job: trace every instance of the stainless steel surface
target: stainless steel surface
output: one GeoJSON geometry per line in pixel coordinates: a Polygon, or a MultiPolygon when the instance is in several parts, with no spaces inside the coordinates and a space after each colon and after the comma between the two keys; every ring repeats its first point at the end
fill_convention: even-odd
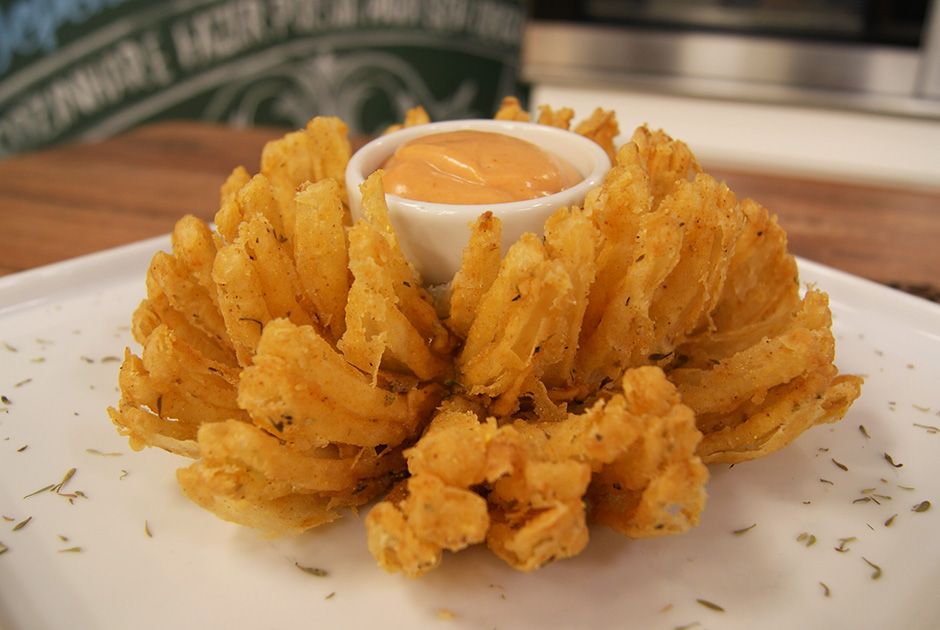
{"type": "Polygon", "coordinates": [[[924,97],[940,100],[940,1],[934,0],[929,11],[924,33],[924,44],[920,70],[918,78],[918,94],[924,97]]]}
{"type": "Polygon", "coordinates": [[[584,0],[585,13],[595,18],[606,19],[640,19],[643,23],[666,22],[693,27],[767,29],[776,31],[796,29],[804,33],[817,32],[828,34],[838,33],[846,35],[854,35],[860,33],[864,27],[863,15],[857,8],[842,2],[785,2],[776,7],[774,2],[731,2],[676,0],[636,2],[625,2],[621,0],[584,0]]]}
{"type": "MultiPolygon", "coordinates": [[[[642,89],[712,97],[838,107],[940,119],[940,58],[935,65],[924,64],[921,50],[884,46],[824,43],[749,36],[650,30],[626,27],[533,21],[527,27],[523,48],[522,71],[525,81],[601,86],[619,85],[642,89]]],[[[935,53],[940,45],[940,27],[935,27],[929,38],[935,53]]],[[[933,23],[939,21],[934,10],[933,23]]]]}

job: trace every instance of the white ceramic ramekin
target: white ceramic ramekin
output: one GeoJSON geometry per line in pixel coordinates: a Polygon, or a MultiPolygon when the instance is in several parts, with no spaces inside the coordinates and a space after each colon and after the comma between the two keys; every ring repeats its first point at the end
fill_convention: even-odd
{"type": "Polygon", "coordinates": [[[553,211],[561,207],[581,204],[589,190],[598,186],[611,165],[605,151],[593,141],[575,133],[549,126],[531,123],[490,120],[458,120],[420,125],[399,130],[370,142],[354,154],[348,164],[345,175],[353,220],[360,218],[361,195],[359,186],[392,155],[399,146],[415,138],[430,134],[461,130],[474,130],[500,133],[524,139],[568,161],[584,177],[577,185],[554,194],[531,200],[492,204],[446,204],[412,200],[390,194],[386,195],[390,218],[403,252],[415,266],[426,284],[434,285],[448,283],[459,268],[462,253],[469,239],[470,226],[479,215],[488,210],[502,221],[502,253],[525,232],[541,233],[544,222],[553,211]]]}

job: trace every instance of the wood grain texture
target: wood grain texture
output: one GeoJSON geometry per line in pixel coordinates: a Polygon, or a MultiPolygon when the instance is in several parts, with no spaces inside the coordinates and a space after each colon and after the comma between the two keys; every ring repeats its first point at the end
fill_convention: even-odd
{"type": "MultiPolygon", "coordinates": [[[[0,161],[0,276],[169,232],[177,218],[188,212],[210,221],[217,208],[219,186],[234,166],[241,165],[256,172],[263,143],[284,133],[277,129],[234,129],[197,122],[173,122],[154,124],[104,142],[63,147],[0,161]]],[[[940,191],[900,190],[713,167],[710,172],[727,183],[740,197],[751,196],[776,213],[789,235],[791,250],[800,256],[880,282],[938,287],[940,276],[940,191]]]]}

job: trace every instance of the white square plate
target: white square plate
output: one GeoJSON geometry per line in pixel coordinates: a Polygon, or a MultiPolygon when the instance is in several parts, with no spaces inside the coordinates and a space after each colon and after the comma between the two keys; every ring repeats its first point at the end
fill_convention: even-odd
{"type": "Polygon", "coordinates": [[[840,424],[815,428],[782,451],[753,463],[711,467],[710,496],[700,527],[682,536],[633,542],[598,526],[585,553],[530,574],[516,573],[483,548],[446,556],[441,567],[417,581],[378,570],[366,548],[362,519],[354,515],[294,539],[264,540],[249,530],[221,521],[185,499],[177,488],[173,471],[187,462],[159,450],[132,453],[109,421],[104,409],[117,401],[117,359],[132,342],[128,327],[131,312],[144,293],[144,273],[153,251],[169,245],[161,238],[0,279],[0,392],[9,402],[0,405],[0,542],[9,549],[0,556],[0,628],[359,628],[674,628],[695,622],[707,628],[940,628],[940,434],[924,427],[940,425],[940,306],[801,260],[802,279],[830,292],[841,371],[867,375],[862,397],[840,424]],[[82,491],[86,495],[72,500],[49,492],[23,497],[60,479],[73,466],[77,470],[62,492],[82,491]],[[295,564],[326,569],[325,578],[304,573],[295,564]],[[911,510],[925,499],[934,505],[924,513],[911,510]],[[804,532],[816,538],[810,547],[796,539],[804,532]],[[722,606],[723,613],[698,603],[699,598],[722,606]],[[865,558],[883,569],[879,580],[865,558]],[[903,467],[887,463],[885,452],[903,467]]]}

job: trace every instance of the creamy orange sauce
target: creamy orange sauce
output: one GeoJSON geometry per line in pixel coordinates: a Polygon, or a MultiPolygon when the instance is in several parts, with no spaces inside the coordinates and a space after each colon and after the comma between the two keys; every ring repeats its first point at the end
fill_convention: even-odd
{"type": "Polygon", "coordinates": [[[550,195],[577,184],[583,177],[566,161],[525,140],[497,133],[466,130],[426,135],[402,145],[384,165],[384,190],[388,193],[414,200],[456,204],[483,204],[519,201],[550,195]]]}

